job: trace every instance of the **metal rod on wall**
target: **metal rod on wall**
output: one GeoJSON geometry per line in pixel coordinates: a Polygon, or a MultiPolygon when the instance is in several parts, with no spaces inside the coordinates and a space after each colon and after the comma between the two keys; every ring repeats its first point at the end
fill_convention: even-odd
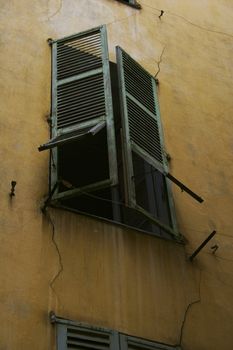
{"type": "Polygon", "coordinates": [[[204,247],[214,236],[216,233],[215,229],[203,242],[194,252],[189,258],[190,261],[194,261],[193,260],[196,256],[204,247]]]}

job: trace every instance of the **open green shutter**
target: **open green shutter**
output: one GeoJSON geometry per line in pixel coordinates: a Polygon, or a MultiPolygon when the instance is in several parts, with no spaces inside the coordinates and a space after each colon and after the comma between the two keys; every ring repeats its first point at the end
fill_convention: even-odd
{"type": "MultiPolygon", "coordinates": [[[[138,207],[136,200],[133,161],[133,154],[136,154],[158,171],[198,201],[202,202],[203,200],[168,172],[163,143],[163,135],[160,118],[159,107],[158,103],[156,82],[154,78],[142,67],[124,51],[119,47],[117,47],[117,62],[120,85],[120,92],[122,116],[123,134],[123,146],[124,150],[127,186],[127,196],[130,207],[138,207]]],[[[174,211],[171,210],[172,227],[176,227],[174,211]]],[[[170,190],[168,187],[169,195],[169,204],[171,209],[173,209],[173,203],[170,190]]],[[[149,218],[154,219],[142,208],[138,208],[149,218]]],[[[161,223],[157,222],[158,226],[161,223]]]]}
{"type": "Polygon", "coordinates": [[[121,350],[180,350],[180,347],[167,345],[165,344],[149,341],[142,339],[121,334],[120,335],[120,346],[121,350]]]}
{"type": "MultiPolygon", "coordinates": [[[[96,184],[97,188],[106,186],[106,184],[115,185],[117,182],[117,168],[115,138],[110,75],[107,39],[106,26],[101,26],[69,37],[63,38],[52,42],[52,105],[51,128],[51,137],[50,141],[39,147],[39,152],[48,149],[52,149],[52,157],[53,163],[57,164],[57,147],[84,137],[90,134],[93,138],[101,129],[106,128],[108,149],[109,175],[109,179],[100,184],[96,184]]],[[[54,186],[58,180],[57,175],[57,170],[53,167],[51,173],[51,185],[54,186]]]]}
{"type": "Polygon", "coordinates": [[[69,321],[63,320],[57,324],[57,350],[66,350],[70,349],[89,350],[89,349],[96,350],[119,350],[118,339],[118,335],[113,331],[105,329],[101,329],[96,327],[86,326],[82,326],[69,321]]]}
{"type": "Polygon", "coordinates": [[[69,142],[71,137],[74,138],[75,132],[79,138],[82,130],[84,134],[89,132],[91,128],[105,121],[107,125],[110,138],[114,137],[112,103],[111,94],[109,64],[106,31],[106,26],[100,27],[52,42],[53,63],[52,66],[52,137],[50,141],[39,148],[41,150],[52,148],[58,145],[60,140],[69,142]]]}
{"type": "Polygon", "coordinates": [[[161,137],[162,133],[159,115],[158,105],[156,95],[156,85],[155,81],[149,73],[148,73],[124,51],[119,47],[117,47],[117,62],[119,75],[121,96],[123,133],[124,133],[124,143],[126,150],[125,154],[127,159],[126,163],[129,183],[128,186],[131,193],[130,198],[133,198],[133,191],[130,178],[133,178],[132,151],[133,151],[146,160],[150,164],[164,173],[167,170],[163,152],[162,140],[161,137]]]}

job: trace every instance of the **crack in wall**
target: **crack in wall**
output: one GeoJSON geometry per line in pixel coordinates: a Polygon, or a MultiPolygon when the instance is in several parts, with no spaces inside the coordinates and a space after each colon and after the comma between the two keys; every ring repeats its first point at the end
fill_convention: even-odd
{"type": "Polygon", "coordinates": [[[164,47],[159,58],[159,59],[158,63],[157,61],[158,69],[155,75],[154,74],[154,78],[158,78],[157,77],[160,72],[161,68],[160,66],[162,62],[164,51],[165,53],[166,46],[164,46],[164,47]]]}
{"type": "Polygon", "coordinates": [[[60,0],[58,9],[52,14],[53,15],[48,16],[48,20],[49,20],[57,15],[61,10],[63,6],[63,0],[60,0]]]}
{"type": "Polygon", "coordinates": [[[214,30],[204,27],[193,22],[192,22],[186,18],[180,15],[173,13],[169,11],[167,13],[171,15],[172,16],[180,18],[187,22],[187,23],[200,29],[205,31],[210,32],[217,34],[224,35],[230,37],[232,37],[233,39],[233,34],[227,33],[222,31],[214,30]]]}
{"type": "Polygon", "coordinates": [[[203,271],[199,270],[200,274],[199,281],[199,295],[198,299],[191,302],[190,302],[186,308],[183,319],[181,327],[179,339],[179,343],[178,346],[182,346],[183,335],[184,329],[186,322],[188,314],[192,306],[196,304],[201,302],[201,286],[202,272],[203,271]]]}
{"type": "MultiPolygon", "coordinates": [[[[233,38],[233,34],[228,33],[223,31],[211,29],[205,27],[195,23],[191,21],[185,17],[172,12],[171,11],[163,10],[165,15],[166,14],[167,14],[171,16],[177,17],[183,20],[187,23],[200,29],[205,31],[210,32],[221,35],[227,36],[233,38]]],[[[142,2],[142,5],[151,9],[153,9],[161,13],[161,9],[154,7],[148,5],[142,2]]],[[[152,14],[158,17],[159,17],[158,15],[152,12],[152,14]]]]}
{"type": "Polygon", "coordinates": [[[51,289],[57,297],[58,297],[54,287],[54,284],[61,274],[63,272],[64,268],[61,254],[57,243],[55,237],[55,226],[54,222],[51,217],[51,216],[48,211],[46,213],[50,223],[52,227],[52,235],[51,239],[54,246],[57,254],[58,256],[59,264],[59,268],[57,272],[51,280],[49,284],[49,285],[51,289]]]}

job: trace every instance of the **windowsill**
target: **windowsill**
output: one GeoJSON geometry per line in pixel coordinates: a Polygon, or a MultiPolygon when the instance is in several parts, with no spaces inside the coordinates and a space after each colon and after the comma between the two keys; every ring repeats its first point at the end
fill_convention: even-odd
{"type": "Polygon", "coordinates": [[[123,223],[117,222],[112,220],[97,216],[84,212],[74,209],[62,205],[56,204],[52,204],[48,205],[52,208],[53,208],[70,212],[89,217],[96,220],[100,221],[123,228],[133,231],[137,231],[135,232],[138,233],[154,237],[155,238],[164,240],[175,243],[175,244],[184,245],[185,243],[185,238],[182,236],[176,238],[175,235],[175,231],[174,233],[174,237],[169,237],[171,238],[159,236],[158,234],[150,232],[134,227],[128,225],[123,223]]]}

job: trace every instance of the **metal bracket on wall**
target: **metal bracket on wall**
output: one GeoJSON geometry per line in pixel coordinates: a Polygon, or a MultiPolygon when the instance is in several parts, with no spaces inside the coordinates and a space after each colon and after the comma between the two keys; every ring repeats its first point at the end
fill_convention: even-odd
{"type": "Polygon", "coordinates": [[[193,260],[196,256],[204,247],[214,236],[217,232],[214,230],[203,242],[194,252],[189,258],[189,259],[192,263],[193,260]]]}
{"type": "Polygon", "coordinates": [[[53,39],[52,38],[48,38],[47,41],[50,46],[53,44],[53,39]]]}
{"type": "Polygon", "coordinates": [[[9,194],[11,198],[14,196],[15,196],[15,187],[17,183],[16,181],[11,181],[11,192],[9,194]]]}
{"type": "Polygon", "coordinates": [[[170,180],[175,183],[179,188],[180,186],[180,188],[182,192],[184,191],[192,197],[197,201],[200,203],[202,203],[204,200],[199,196],[191,190],[177,179],[169,173],[166,173],[165,176],[170,180]]]}
{"type": "Polygon", "coordinates": [[[135,0],[117,0],[117,1],[132,7],[136,9],[140,9],[142,8],[140,4],[135,0]]]}
{"type": "Polygon", "coordinates": [[[56,323],[56,318],[57,320],[56,313],[55,315],[54,311],[50,311],[49,314],[50,323],[53,323],[51,324],[56,323]]]}

